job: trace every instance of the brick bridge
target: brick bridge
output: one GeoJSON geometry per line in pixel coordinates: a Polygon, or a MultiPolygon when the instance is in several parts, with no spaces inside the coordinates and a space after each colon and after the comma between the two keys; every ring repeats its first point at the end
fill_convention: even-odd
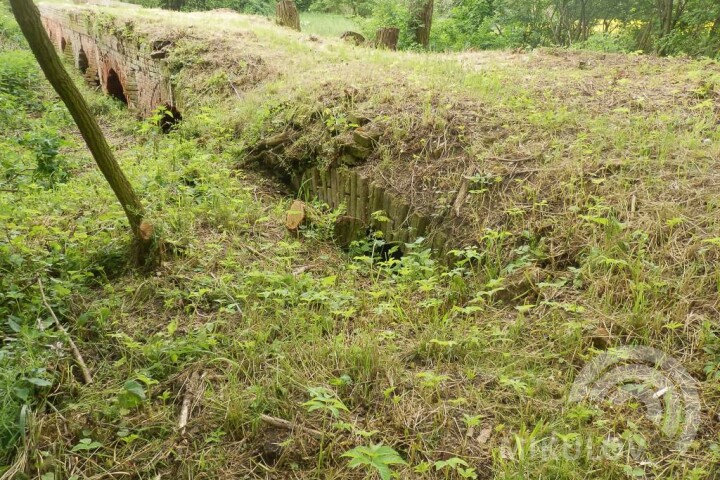
{"type": "Polygon", "coordinates": [[[161,106],[165,107],[175,115],[179,115],[177,101],[173,93],[173,88],[169,80],[170,76],[161,60],[164,55],[162,49],[164,45],[139,45],[135,39],[125,38],[112,30],[102,31],[102,21],[97,20],[93,23],[88,19],[87,14],[43,4],[39,6],[44,27],[58,50],[65,56],[68,61],[76,66],[90,85],[101,87],[104,92],[126,103],[130,109],[145,117],[151,115],[154,110],[161,106]]]}

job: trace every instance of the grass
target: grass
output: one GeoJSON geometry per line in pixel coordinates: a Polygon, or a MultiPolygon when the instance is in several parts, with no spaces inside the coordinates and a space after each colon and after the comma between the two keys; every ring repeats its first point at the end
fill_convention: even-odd
{"type": "Polygon", "coordinates": [[[153,223],[173,252],[151,276],[127,268],[128,235],[123,214],[89,157],[68,116],[41,77],[3,9],[0,78],[3,176],[0,185],[0,308],[4,341],[0,357],[0,452],[5,468],[36,478],[354,478],[470,478],[531,479],[716,478],[720,451],[715,406],[720,395],[717,262],[720,227],[717,222],[716,177],[720,140],[714,103],[719,77],[716,65],[698,62],[548,51],[525,55],[503,53],[438,56],[359,49],[329,40],[312,42],[251,16],[104,10],[135,21],[138,34],[150,38],[198,24],[192,38],[179,39],[168,61],[186,98],[180,129],[166,136],[99,93],[84,89],[131,181],[142,194],[153,223]],[[292,127],[303,134],[280,155],[290,165],[308,158],[327,163],[334,160],[334,138],[327,125],[346,125],[349,114],[365,116],[383,129],[380,145],[361,169],[433,217],[458,250],[445,262],[419,241],[400,259],[385,262],[371,255],[376,240],[369,238],[345,252],[333,245],[333,212],[315,204],[320,216],[297,237],[285,231],[284,215],[292,199],[283,186],[241,164],[248,149],[264,137],[292,127]],[[602,351],[627,345],[649,346],[674,356],[697,381],[702,392],[700,431],[684,454],[671,452],[639,402],[575,403],[567,399],[579,372],[602,351]],[[51,305],[79,345],[96,383],[82,385],[62,335],[51,326],[36,280],[42,279],[51,305]],[[644,457],[600,455],[616,439],[622,445],[648,445],[644,457]],[[452,213],[463,178],[470,191],[459,214],[452,213]],[[186,402],[190,420],[183,432],[177,427],[186,402]],[[291,429],[265,421],[263,415],[290,422],[291,429]],[[567,453],[579,444],[584,454],[567,453]]]}
{"type": "Polygon", "coordinates": [[[356,21],[343,15],[315,12],[302,12],[300,16],[302,31],[308,33],[326,37],[338,38],[343,33],[347,31],[360,31],[360,27],[356,21]]]}

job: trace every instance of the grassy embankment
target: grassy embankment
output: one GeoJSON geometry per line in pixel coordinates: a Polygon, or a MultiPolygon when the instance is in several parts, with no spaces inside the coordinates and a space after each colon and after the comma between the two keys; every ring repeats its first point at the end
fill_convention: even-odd
{"type": "Polygon", "coordinates": [[[1,446],[5,462],[33,477],[67,478],[363,478],[371,469],[351,469],[342,454],[358,446],[382,443],[398,452],[408,465],[391,465],[401,478],[652,478],[713,478],[720,453],[716,415],[719,384],[717,175],[720,146],[716,108],[720,77],[714,63],[554,52],[444,56],[375,52],[284,31],[261,19],[226,15],[111,10],[114,15],[129,15],[140,36],[175,35],[179,40],[169,60],[185,96],[184,123],[167,136],[95,92],[86,91],[126,171],[141,193],[162,238],[174,247],[156,273],[147,277],[126,268],[127,237],[123,214],[91,162],[66,113],[46,87],[4,10],[0,79],[3,177],[0,184],[0,312],[3,318],[1,446]],[[293,127],[303,134],[284,154],[286,161],[334,162],[333,135],[354,128],[351,116],[369,118],[384,131],[378,148],[360,169],[409,198],[417,209],[436,216],[464,249],[450,268],[440,265],[419,245],[398,263],[384,264],[366,255],[374,242],[359,244],[350,255],[332,247],[332,212],[296,238],[284,232],[283,219],[289,196],[250,170],[236,169],[248,148],[263,137],[293,127]],[[676,356],[701,385],[702,422],[697,438],[684,455],[671,454],[639,405],[572,404],[565,399],[580,369],[601,350],[622,345],[648,345],[676,356]],[[577,458],[537,448],[553,439],[599,445],[613,435],[649,448],[643,462],[626,456],[577,458]],[[66,324],[94,373],[95,384],[84,386],[38,292],[41,278],[52,308],[66,324]],[[185,434],[176,431],[184,400],[192,407],[185,434]],[[267,425],[262,413],[292,422],[294,431],[267,425]],[[464,176],[469,177],[466,196],[458,198],[464,176]],[[181,39],[190,25],[194,35],[181,39]]]}

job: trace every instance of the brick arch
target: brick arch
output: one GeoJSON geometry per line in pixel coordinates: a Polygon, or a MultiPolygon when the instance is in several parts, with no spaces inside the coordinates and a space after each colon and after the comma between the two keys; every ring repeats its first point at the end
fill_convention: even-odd
{"type": "Polygon", "coordinates": [[[73,50],[73,46],[71,40],[63,38],[61,41],[61,53],[62,55],[68,63],[75,64],[75,60],[73,50]]]}
{"type": "Polygon", "coordinates": [[[84,76],[87,73],[90,66],[89,59],[85,51],[81,45],[78,51],[77,58],[75,63],[77,67],[84,76]]]}
{"type": "Polygon", "coordinates": [[[105,80],[105,87],[106,93],[115,98],[121,101],[127,105],[128,101],[127,95],[118,73],[115,69],[109,67],[105,80]]]}
{"type": "Polygon", "coordinates": [[[96,31],[91,25],[66,14],[53,5],[39,5],[44,27],[62,57],[67,57],[68,50],[72,52],[69,60],[83,75],[85,81],[94,86],[99,86],[102,91],[126,102],[128,109],[146,117],[150,116],[157,107],[164,105],[170,114],[160,122],[169,129],[180,120],[182,114],[175,101],[171,81],[166,75],[162,61],[147,54],[143,46],[129,43],[120,45],[114,32],[96,31]],[[67,47],[72,41],[72,48],[67,47]],[[66,50],[60,53],[61,47],[66,50]]]}
{"type": "Polygon", "coordinates": [[[93,87],[97,87],[101,85],[98,56],[99,54],[95,45],[90,41],[83,39],[81,39],[76,66],[82,72],[86,82],[93,87]],[[85,61],[87,61],[87,66],[85,65],[85,61]]]}

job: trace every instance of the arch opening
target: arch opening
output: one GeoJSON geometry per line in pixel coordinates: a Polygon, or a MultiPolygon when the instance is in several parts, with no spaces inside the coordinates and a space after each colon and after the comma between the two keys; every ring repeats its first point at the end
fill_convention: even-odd
{"type": "Polygon", "coordinates": [[[79,51],[78,58],[78,63],[77,61],[78,68],[82,74],[86,74],[87,71],[89,67],[89,61],[87,56],[82,47],[81,47],[79,51]]]}
{"type": "Polygon", "coordinates": [[[159,125],[163,133],[168,133],[174,129],[178,123],[182,122],[182,116],[175,106],[164,104],[161,108],[163,115],[159,121],[159,125]]]}
{"type": "Polygon", "coordinates": [[[111,96],[121,101],[127,105],[128,101],[123,86],[117,73],[113,69],[109,69],[106,85],[107,93],[111,96]]]}
{"type": "Polygon", "coordinates": [[[61,52],[65,52],[66,46],[67,46],[67,42],[66,42],[65,38],[61,38],[60,47],[61,52]]]}

